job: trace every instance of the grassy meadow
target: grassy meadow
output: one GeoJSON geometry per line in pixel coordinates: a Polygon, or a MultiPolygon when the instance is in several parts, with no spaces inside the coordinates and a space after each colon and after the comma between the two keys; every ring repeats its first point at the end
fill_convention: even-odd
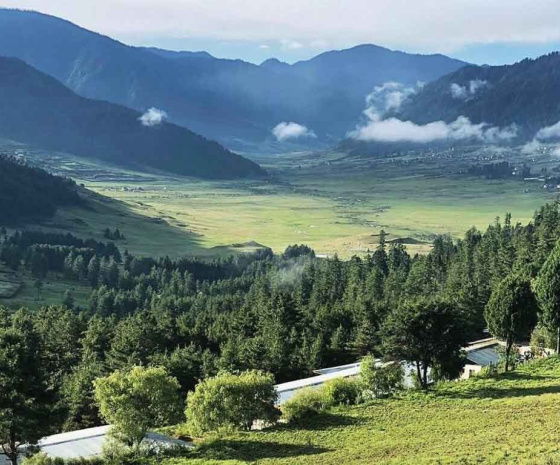
{"type": "Polygon", "coordinates": [[[378,401],[366,407],[341,408],[330,413],[317,416],[295,426],[280,426],[258,432],[242,433],[205,441],[188,456],[167,459],[159,463],[163,465],[234,465],[248,463],[271,464],[319,464],[323,465],[384,464],[560,464],[560,359],[552,358],[527,364],[514,372],[500,375],[494,379],[476,378],[467,381],[444,383],[427,393],[417,392],[404,393],[400,398],[378,401]]]}
{"type": "Polygon", "coordinates": [[[459,238],[472,226],[483,228],[507,212],[512,213],[514,221],[529,222],[536,208],[556,197],[555,193],[543,190],[541,186],[518,180],[490,180],[454,174],[442,175],[440,171],[412,166],[392,166],[388,164],[361,166],[360,161],[343,159],[336,162],[318,163],[301,166],[297,164],[301,159],[286,161],[273,158],[264,164],[273,176],[270,180],[258,181],[212,182],[168,177],[141,184],[107,181],[97,182],[84,181],[86,187],[119,201],[135,214],[162,221],[190,240],[180,247],[172,240],[161,244],[160,253],[190,253],[196,255],[230,253],[253,243],[269,246],[277,252],[294,243],[307,243],[320,254],[332,255],[336,253],[345,258],[375,249],[381,228],[389,233],[389,240],[401,238],[412,252],[425,252],[435,234],[450,234],[459,238]]]}
{"type": "Polygon", "coordinates": [[[139,255],[202,256],[221,256],[253,250],[261,244],[279,252],[292,243],[307,243],[320,254],[348,257],[376,248],[380,229],[389,233],[388,239],[401,239],[412,253],[427,251],[435,234],[449,234],[460,238],[472,225],[483,229],[496,218],[510,211],[514,221],[527,222],[540,205],[557,197],[556,191],[542,190],[542,183],[516,179],[492,180],[465,175],[470,165],[507,160],[517,163],[530,162],[532,170],[537,173],[546,168],[550,172],[558,166],[550,151],[529,157],[521,151],[482,147],[401,153],[379,158],[353,156],[336,150],[320,153],[295,153],[251,157],[270,172],[270,179],[215,182],[180,177],[151,171],[142,173],[71,155],[40,151],[17,145],[0,145],[2,151],[24,156],[57,174],[69,176],[100,195],[92,199],[88,210],[80,208],[61,209],[53,219],[33,226],[71,232],[79,236],[101,239],[104,228],[119,228],[127,238],[119,246],[139,255]]]}

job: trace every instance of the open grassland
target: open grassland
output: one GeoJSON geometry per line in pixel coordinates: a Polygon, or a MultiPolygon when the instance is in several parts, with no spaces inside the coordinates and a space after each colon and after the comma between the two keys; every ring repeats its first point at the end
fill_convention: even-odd
{"type": "Polygon", "coordinates": [[[475,378],[468,381],[446,383],[435,388],[427,394],[415,392],[390,400],[381,400],[369,406],[344,409],[310,419],[296,426],[282,426],[259,432],[244,433],[205,442],[188,457],[179,457],[162,461],[162,465],[230,465],[246,463],[273,464],[319,464],[323,465],[386,464],[560,464],[560,359],[552,358],[547,360],[530,363],[514,372],[491,379],[475,378]]]}
{"type": "MultiPolygon", "coordinates": [[[[460,238],[472,225],[483,229],[498,216],[511,213],[514,221],[526,223],[540,205],[557,197],[556,191],[542,190],[542,183],[469,177],[464,174],[471,164],[505,160],[521,162],[526,156],[519,151],[510,153],[490,148],[473,148],[435,152],[430,151],[380,158],[360,158],[337,152],[289,154],[256,158],[272,175],[266,180],[215,182],[190,179],[156,173],[139,173],[63,154],[35,151],[19,146],[5,146],[4,150],[26,156],[56,173],[70,176],[90,189],[109,198],[97,197],[88,211],[78,208],[61,210],[53,220],[41,226],[57,230],[67,230],[80,236],[101,239],[104,228],[119,228],[128,239],[118,245],[136,254],[180,256],[184,255],[219,256],[252,250],[260,244],[271,247],[278,253],[292,243],[307,243],[320,254],[348,256],[366,253],[376,247],[380,230],[388,231],[390,240],[400,238],[412,253],[428,251],[435,234],[449,234],[460,238]]],[[[528,158],[535,173],[546,167],[551,173],[558,165],[550,153],[528,158]]]]}
{"type": "Polygon", "coordinates": [[[318,253],[345,257],[366,253],[376,247],[381,228],[389,233],[389,239],[401,238],[412,252],[425,252],[435,234],[450,234],[459,238],[472,226],[483,228],[509,211],[515,220],[526,224],[540,205],[557,197],[555,193],[544,190],[538,184],[516,180],[489,180],[454,174],[443,175],[437,170],[418,166],[383,164],[376,166],[361,166],[358,161],[345,159],[295,168],[298,159],[288,162],[272,159],[268,167],[274,179],[263,181],[211,182],[171,178],[164,178],[145,184],[114,182],[85,182],[87,187],[99,193],[121,201],[135,214],[163,221],[192,238],[188,248],[172,247],[173,251],[191,253],[231,251],[233,245],[253,242],[271,247],[278,253],[292,243],[305,243],[313,247],[318,253]]]}

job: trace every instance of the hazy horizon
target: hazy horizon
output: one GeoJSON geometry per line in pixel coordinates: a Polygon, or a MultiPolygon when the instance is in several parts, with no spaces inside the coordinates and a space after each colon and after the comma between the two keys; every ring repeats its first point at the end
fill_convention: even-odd
{"type": "Polygon", "coordinates": [[[362,44],[373,44],[410,53],[432,54],[440,53],[475,64],[510,64],[528,57],[532,58],[560,49],[560,30],[556,27],[555,19],[560,13],[560,3],[547,0],[537,9],[527,0],[485,2],[477,0],[468,3],[422,0],[411,5],[403,1],[378,0],[371,2],[352,0],[342,4],[334,0],[298,2],[294,0],[282,3],[247,0],[210,0],[202,3],[191,0],[116,0],[83,1],[71,3],[64,0],[53,0],[46,4],[41,0],[2,0],[0,7],[29,9],[60,17],[90,30],[105,34],[133,46],[151,46],[175,50],[206,51],[219,58],[240,59],[258,64],[267,59],[274,58],[291,63],[307,59],[329,50],[343,49],[362,44]]]}

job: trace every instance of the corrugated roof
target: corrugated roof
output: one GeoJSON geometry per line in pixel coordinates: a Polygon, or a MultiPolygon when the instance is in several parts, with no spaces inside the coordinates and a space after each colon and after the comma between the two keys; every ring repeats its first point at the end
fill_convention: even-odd
{"type": "MultiPolygon", "coordinates": [[[[87,429],[64,433],[54,435],[43,438],[38,443],[41,450],[51,457],[58,457],[66,459],[85,457],[94,457],[102,454],[104,444],[111,426],[101,426],[87,429]]],[[[193,447],[189,443],[175,439],[156,433],[147,433],[144,443],[155,444],[161,447],[170,447],[174,446],[193,447]]]]}
{"type": "Polygon", "coordinates": [[[473,364],[479,365],[484,367],[493,364],[499,363],[500,359],[500,355],[497,349],[500,344],[494,344],[494,345],[481,348],[469,351],[466,356],[467,360],[473,364]]]}
{"type": "Polygon", "coordinates": [[[334,372],[338,372],[344,370],[358,367],[358,369],[361,365],[360,361],[355,363],[353,363],[339,366],[320,369],[314,370],[314,372],[321,375],[326,374],[328,374],[334,372]]]}

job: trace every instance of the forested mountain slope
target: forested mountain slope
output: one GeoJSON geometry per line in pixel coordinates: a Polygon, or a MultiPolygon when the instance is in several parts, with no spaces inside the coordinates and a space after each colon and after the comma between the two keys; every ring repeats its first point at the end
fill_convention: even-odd
{"type": "Polygon", "coordinates": [[[43,149],[63,151],[86,157],[98,158],[113,163],[141,169],[148,167],[183,175],[207,178],[237,178],[263,175],[264,171],[256,164],[227,150],[217,143],[208,140],[184,128],[165,122],[162,115],[156,112],[143,121],[140,113],[122,106],[80,97],[51,77],[38,71],[18,59],[0,57],[0,137],[34,145],[43,149]]]}
{"type": "Polygon", "coordinates": [[[80,201],[77,192],[77,187],[71,180],[54,176],[40,169],[30,167],[15,159],[0,155],[0,225],[4,226],[20,219],[52,215],[58,206],[76,204],[80,201]]]}
{"type": "Polygon", "coordinates": [[[535,59],[526,59],[513,65],[499,66],[467,66],[426,85],[422,91],[405,102],[397,115],[401,119],[423,124],[440,120],[451,122],[462,116],[469,117],[474,124],[483,122],[502,127],[514,124],[519,126],[520,135],[527,139],[533,137],[541,128],[553,125],[560,120],[560,56],[557,52],[535,59]]]}
{"type": "Polygon", "coordinates": [[[284,121],[293,121],[309,127],[317,136],[301,139],[308,143],[330,142],[344,136],[357,122],[365,105],[365,99],[375,86],[391,80],[414,86],[419,81],[430,81],[463,66],[463,62],[440,55],[422,56],[393,51],[367,44],[347,50],[326,53],[312,59],[291,65],[271,66],[270,60],[259,66],[239,60],[217,59],[205,53],[175,52],[154,49],[130,47],[104,36],[85,30],[66,21],[39,13],[0,9],[0,55],[17,57],[57,79],[82,96],[110,101],[142,111],[150,107],[156,107],[166,111],[172,121],[204,135],[236,146],[273,139],[272,128],[284,121]]]}

